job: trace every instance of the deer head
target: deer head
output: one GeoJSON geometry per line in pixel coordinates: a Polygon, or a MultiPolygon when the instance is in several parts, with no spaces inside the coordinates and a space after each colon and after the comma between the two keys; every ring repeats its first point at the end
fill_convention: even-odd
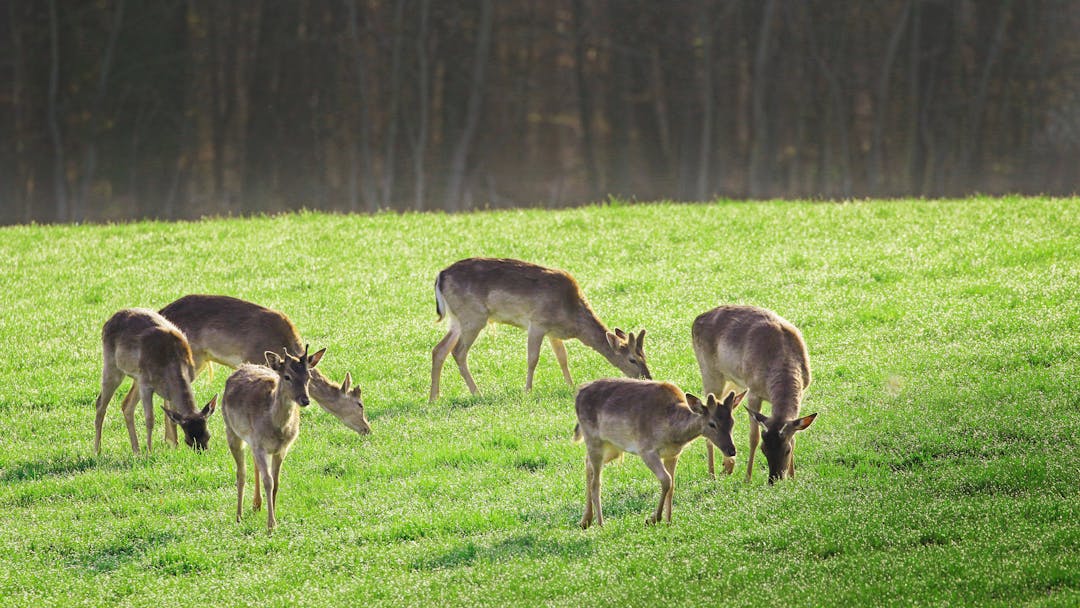
{"type": "Polygon", "coordinates": [[[304,407],[310,405],[310,398],[308,392],[308,384],[310,380],[310,369],[315,367],[325,353],[325,348],[310,356],[308,354],[309,346],[305,345],[305,352],[298,357],[291,355],[287,348],[283,349],[284,357],[272,351],[265,351],[264,356],[268,366],[279,374],[282,382],[279,387],[286,398],[304,407]]]}
{"type": "Polygon", "coordinates": [[[607,341],[613,352],[611,360],[627,377],[651,380],[652,378],[646,363],[646,359],[643,347],[643,342],[646,332],[643,328],[637,336],[633,333],[627,334],[617,327],[613,332],[609,331],[606,335],[607,341]]]}
{"type": "Polygon", "coordinates": [[[772,421],[762,414],[748,409],[751,416],[761,428],[761,450],[766,458],[769,469],[768,483],[772,484],[777,480],[786,476],[789,470],[794,442],[795,433],[804,430],[809,427],[816,417],[816,413],[803,417],[790,420],[772,421]]]}
{"type": "Polygon", "coordinates": [[[216,410],[216,404],[217,396],[215,395],[202,410],[188,415],[166,408],[164,410],[168,418],[183,429],[185,442],[188,446],[200,451],[209,448],[210,435],[207,425],[207,420],[216,410]]]}
{"type": "Polygon", "coordinates": [[[706,417],[705,425],[702,435],[718,447],[725,456],[733,457],[737,454],[732,435],[734,420],[733,412],[746,394],[746,391],[737,395],[731,390],[721,403],[713,393],[708,393],[705,404],[697,397],[691,394],[686,394],[686,399],[692,410],[706,417]]]}

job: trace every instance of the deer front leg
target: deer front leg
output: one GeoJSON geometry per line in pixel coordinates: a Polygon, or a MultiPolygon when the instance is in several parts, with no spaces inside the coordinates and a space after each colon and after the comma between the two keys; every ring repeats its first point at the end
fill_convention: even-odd
{"type": "Polygon", "coordinates": [[[154,425],[154,421],[153,396],[154,392],[152,388],[141,383],[139,391],[144,413],[144,419],[146,430],[146,450],[149,454],[152,450],[152,432],[154,425]]]}
{"type": "MultiPolygon", "coordinates": [[[[174,448],[178,447],[178,440],[176,428],[176,425],[169,416],[166,416],[164,420],[164,438],[167,444],[174,448]]],[[[162,407],[168,410],[172,404],[166,399],[162,407]]]]}
{"type": "Polygon", "coordinates": [[[253,449],[252,453],[261,478],[267,507],[267,532],[271,533],[276,526],[275,507],[273,499],[274,489],[274,481],[271,473],[270,460],[267,454],[261,449],[253,449]]]}
{"type": "Polygon", "coordinates": [[[548,339],[554,353],[562,371],[564,378],[568,385],[573,386],[574,384],[568,367],[567,352],[563,340],[548,336],[548,339]]]}
{"type": "MultiPolygon", "coordinates": [[[[760,430],[759,425],[751,414],[749,424],[749,452],[747,460],[747,471],[745,479],[746,484],[750,482],[752,477],[754,459],[760,439],[760,430]]],[[[760,397],[751,393],[748,397],[746,408],[752,411],[760,413],[762,400],[760,397]]]]}
{"type": "Polygon", "coordinates": [[[545,332],[543,329],[531,324],[528,330],[527,349],[527,378],[525,388],[526,391],[531,391],[533,383],[534,374],[539,358],[540,350],[545,332]]]}
{"type": "Polygon", "coordinates": [[[670,524],[672,513],[672,504],[674,488],[674,478],[679,455],[674,456],[663,460],[664,466],[671,480],[671,488],[667,495],[666,506],[666,521],[670,524]]]}
{"type": "Polygon", "coordinates": [[[655,452],[646,452],[641,455],[643,460],[657,478],[661,486],[661,496],[656,510],[653,515],[646,519],[646,524],[649,525],[662,521],[663,514],[665,505],[669,499],[669,494],[672,490],[672,479],[659,455],[655,452]]]}

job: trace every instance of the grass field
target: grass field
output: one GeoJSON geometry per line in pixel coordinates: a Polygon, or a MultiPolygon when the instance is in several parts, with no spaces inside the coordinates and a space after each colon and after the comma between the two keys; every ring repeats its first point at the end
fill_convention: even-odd
{"type": "MultiPolygon", "coordinates": [[[[982,198],[958,201],[905,201],[611,205],[568,210],[414,215],[338,216],[306,213],[264,218],[95,226],[1,228],[0,378],[0,606],[559,605],[576,606],[1079,605],[1080,586],[1080,199],[982,198]],[[676,476],[673,525],[643,525],[660,492],[654,477],[634,455],[604,470],[605,527],[582,531],[576,526],[584,505],[584,446],[572,444],[573,395],[545,344],[533,393],[525,395],[525,333],[512,327],[489,327],[475,344],[469,361],[483,395],[470,397],[452,362],[444,369],[441,401],[427,405],[431,349],[446,330],[436,324],[432,286],[437,270],[460,258],[477,255],[518,257],[572,271],[604,322],[629,330],[648,329],[647,351],[654,376],[698,393],[701,387],[689,337],[694,316],[722,302],[756,304],[776,310],[803,330],[815,375],[802,410],[821,414],[798,443],[799,478],[768,487],[763,457],[750,485],[740,476],[707,480],[702,441],[688,446],[676,476]],[[264,510],[234,522],[234,471],[219,413],[211,420],[211,450],[161,449],[133,458],[116,397],[108,414],[101,456],[92,455],[94,400],[99,389],[101,324],[120,307],[160,307],[185,293],[228,293],[287,312],[313,346],[330,348],[320,367],[338,381],[348,370],[362,387],[373,434],[361,438],[315,405],[304,411],[300,436],[283,467],[277,530],[268,537],[264,510]]],[[[567,344],[577,383],[618,374],[602,357],[575,341],[567,344]]],[[[228,369],[194,384],[199,404],[222,390],[228,369]]],[[[748,421],[741,413],[734,429],[740,469],[745,466],[748,421]]],[[[163,414],[159,408],[155,441],[161,445],[163,414]]]]}

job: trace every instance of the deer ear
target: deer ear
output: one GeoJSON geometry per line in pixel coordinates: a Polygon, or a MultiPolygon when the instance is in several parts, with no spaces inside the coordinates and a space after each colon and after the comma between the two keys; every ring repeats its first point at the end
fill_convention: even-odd
{"type": "Polygon", "coordinates": [[[752,411],[748,408],[746,408],[752,419],[754,420],[768,433],[769,429],[766,423],[768,418],[759,412],[752,411]]]}
{"type": "Polygon", "coordinates": [[[724,402],[727,407],[732,410],[739,405],[747,393],[748,391],[745,390],[741,393],[737,394],[733,391],[729,393],[724,402]]]}
{"type": "Polygon", "coordinates": [[[164,410],[168,418],[173,422],[177,424],[184,425],[185,421],[184,417],[177,412],[163,406],[163,410],[164,410]]]}
{"type": "Polygon", "coordinates": [[[278,370],[284,360],[281,356],[276,353],[272,351],[265,351],[264,356],[268,367],[269,367],[275,370],[278,370]]]}
{"type": "Polygon", "coordinates": [[[361,397],[361,387],[357,386],[354,386],[350,394],[355,397],[359,400],[361,397]]]}
{"type": "Polygon", "coordinates": [[[308,358],[309,363],[308,364],[309,367],[315,367],[319,362],[325,353],[327,348],[323,348],[315,353],[308,358]]]}
{"type": "Polygon", "coordinates": [[[217,395],[215,394],[205,407],[201,410],[201,414],[203,418],[207,418],[211,415],[216,411],[217,395]]]}
{"type": "Polygon", "coordinates": [[[643,341],[646,333],[646,329],[642,329],[639,333],[637,337],[637,342],[636,346],[638,354],[643,354],[643,341]]]}
{"type": "Polygon", "coordinates": [[[620,343],[620,341],[617,335],[609,331],[606,334],[606,338],[609,345],[613,350],[618,350],[620,343]]]}
{"type": "Polygon", "coordinates": [[[698,414],[704,415],[707,411],[706,407],[697,396],[686,392],[685,399],[691,410],[698,414]]]}
{"type": "Polygon", "coordinates": [[[347,372],[345,377],[340,388],[341,392],[346,393],[348,392],[352,381],[350,372],[347,372]]]}
{"type": "Polygon", "coordinates": [[[815,413],[789,422],[789,425],[792,432],[800,431],[804,430],[810,426],[816,418],[817,413],[815,413]]]}
{"type": "Polygon", "coordinates": [[[614,332],[618,337],[622,339],[626,339],[627,335],[623,330],[619,328],[615,328],[614,332]]]}
{"type": "Polygon", "coordinates": [[[709,392],[706,399],[706,404],[707,408],[711,411],[717,407],[717,400],[715,394],[709,392]]]}

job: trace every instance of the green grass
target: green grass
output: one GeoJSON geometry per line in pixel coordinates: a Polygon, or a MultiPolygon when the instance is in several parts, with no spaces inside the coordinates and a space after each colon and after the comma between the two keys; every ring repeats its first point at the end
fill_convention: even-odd
{"type": "MultiPolygon", "coordinates": [[[[872,201],[843,204],[773,203],[660,204],[466,214],[340,216],[305,213],[244,220],[0,228],[0,345],[0,606],[531,605],[1078,605],[1080,591],[1080,199],[982,198],[958,201],[872,201]],[[654,375],[696,392],[701,385],[689,340],[694,316],[722,302],[766,305],[801,327],[815,374],[803,411],[822,414],[798,443],[799,478],[768,487],[763,457],[751,485],[736,477],[707,480],[701,441],[687,448],[677,474],[673,524],[646,527],[643,522],[658,499],[658,483],[636,456],[604,470],[605,528],[577,529],[584,502],[583,446],[572,444],[573,396],[545,345],[532,394],[524,394],[525,334],[511,327],[490,327],[477,341],[470,361],[483,395],[472,398],[451,363],[443,372],[443,399],[427,405],[431,348],[446,330],[434,323],[433,276],[453,260],[476,255],[519,257],[572,271],[605,322],[629,330],[648,328],[647,352],[654,375]],[[234,473],[219,415],[212,420],[209,452],[164,449],[132,458],[116,397],[107,417],[101,457],[92,456],[93,406],[100,378],[100,326],[117,308],[161,306],[186,293],[233,294],[287,312],[313,346],[329,347],[323,370],[338,380],[349,370],[363,391],[374,434],[359,437],[316,406],[304,411],[300,438],[283,467],[277,531],[265,534],[265,510],[234,523],[234,473]]],[[[569,363],[578,383],[617,374],[600,356],[571,341],[569,363]]],[[[194,384],[199,403],[223,388],[225,369],[194,384]]],[[[735,420],[739,467],[745,466],[747,418],[735,420]]]]}

